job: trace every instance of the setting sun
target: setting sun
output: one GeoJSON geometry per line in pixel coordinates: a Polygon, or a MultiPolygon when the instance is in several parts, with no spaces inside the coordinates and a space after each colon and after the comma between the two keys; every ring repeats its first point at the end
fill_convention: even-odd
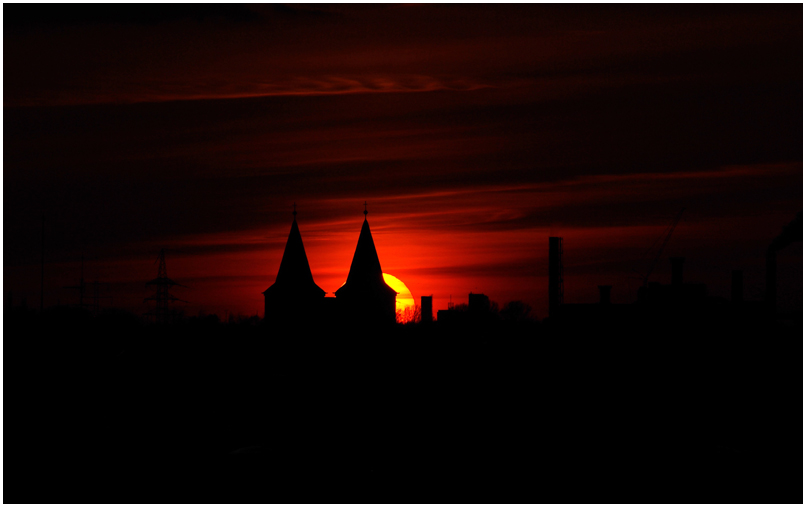
{"type": "Polygon", "coordinates": [[[383,273],[384,281],[393,289],[398,292],[396,299],[396,312],[398,315],[399,322],[403,316],[405,321],[413,319],[413,312],[415,308],[415,304],[413,296],[407,286],[399,279],[387,273],[383,273]],[[408,313],[412,315],[405,319],[408,313]]]}

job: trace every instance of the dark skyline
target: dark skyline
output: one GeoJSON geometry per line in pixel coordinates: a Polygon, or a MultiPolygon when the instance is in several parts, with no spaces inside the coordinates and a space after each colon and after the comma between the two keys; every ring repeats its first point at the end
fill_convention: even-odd
{"type": "MultiPolygon", "coordinates": [[[[367,200],[375,243],[383,270],[403,280],[415,297],[434,294],[434,312],[479,291],[500,303],[521,299],[546,317],[548,236],[564,237],[565,302],[596,302],[598,285],[611,285],[614,303],[633,302],[647,262],[643,256],[684,206],[686,210],[652,278],[669,283],[669,256],[686,256],[686,279],[706,283],[712,295],[730,297],[731,270],[743,270],[746,298],[761,299],[764,289],[764,254],[769,243],[802,208],[802,5],[452,5],[40,6],[4,5],[4,290],[34,306],[39,302],[40,219],[46,217],[45,306],[76,302],[75,292],[61,288],[76,284],[85,257],[85,279],[107,282],[115,305],[142,312],[146,281],[156,276],[155,258],[164,247],[170,277],[190,287],[177,296],[190,301],[187,312],[263,313],[263,293],[277,275],[296,201],[301,234],[316,284],[331,295],[346,280],[367,200]]],[[[779,306],[789,310],[802,308],[802,245],[796,244],[779,254],[779,306]]]]}

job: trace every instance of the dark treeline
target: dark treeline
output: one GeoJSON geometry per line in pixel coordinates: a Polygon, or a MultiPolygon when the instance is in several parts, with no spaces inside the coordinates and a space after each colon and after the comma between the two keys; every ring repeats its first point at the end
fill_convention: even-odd
{"type": "Polygon", "coordinates": [[[42,314],[22,309],[5,310],[5,500],[11,503],[119,502],[316,503],[360,502],[541,503],[669,502],[674,503],[801,503],[802,495],[802,324],[786,325],[761,319],[639,319],[629,322],[576,322],[573,326],[549,321],[487,319],[377,327],[310,321],[275,327],[251,318],[222,324],[215,316],[189,318],[166,326],[146,325],[130,314],[107,311],[95,316],[75,309],[51,308],[42,314]]]}

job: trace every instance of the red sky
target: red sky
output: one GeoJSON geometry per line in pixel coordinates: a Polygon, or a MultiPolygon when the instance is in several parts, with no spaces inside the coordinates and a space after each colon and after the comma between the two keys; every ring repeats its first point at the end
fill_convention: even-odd
{"type": "MultiPolygon", "coordinates": [[[[166,248],[169,276],[191,287],[175,289],[188,312],[262,313],[262,291],[273,283],[290,226],[292,203],[297,202],[299,224],[316,283],[331,294],[344,282],[361,225],[364,200],[383,269],[404,281],[416,298],[433,293],[435,310],[466,300],[468,292],[484,292],[500,304],[520,298],[545,317],[548,235],[565,237],[566,302],[595,302],[598,284],[612,284],[615,302],[631,302],[649,262],[644,255],[683,206],[687,209],[652,279],[669,281],[668,256],[686,255],[685,279],[709,283],[710,294],[729,296],[730,270],[744,269],[746,297],[758,297],[763,289],[763,254],[768,244],[802,207],[802,5],[547,6],[543,5],[288,6],[4,6],[4,16],[4,291],[38,304],[40,217],[46,215],[46,305],[76,301],[75,292],[60,287],[77,284],[82,254],[87,280],[101,280],[114,305],[144,312],[145,281],[155,276],[158,249],[166,248]]],[[[802,247],[796,244],[781,253],[781,305],[802,306],[802,247]]]]}

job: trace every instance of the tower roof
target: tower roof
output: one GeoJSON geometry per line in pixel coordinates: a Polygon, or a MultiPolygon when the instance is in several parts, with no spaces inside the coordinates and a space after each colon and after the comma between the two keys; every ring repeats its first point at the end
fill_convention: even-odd
{"type": "Polygon", "coordinates": [[[315,284],[297,223],[294,217],[277,276],[274,284],[266,290],[264,294],[271,292],[280,291],[284,293],[293,293],[314,296],[324,297],[325,292],[315,284]]]}
{"type": "Polygon", "coordinates": [[[365,212],[365,217],[347,279],[344,285],[336,291],[336,296],[357,293],[377,293],[396,294],[396,291],[387,285],[383,279],[383,274],[379,260],[365,212]]]}

